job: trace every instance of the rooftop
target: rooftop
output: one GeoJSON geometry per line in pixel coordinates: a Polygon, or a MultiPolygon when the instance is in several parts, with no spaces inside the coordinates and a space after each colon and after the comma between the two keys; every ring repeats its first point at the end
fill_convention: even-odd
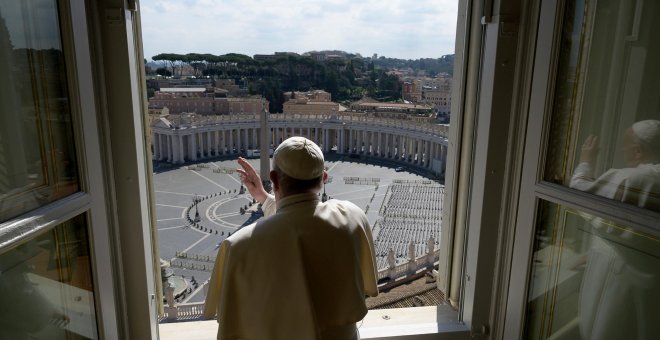
{"type": "Polygon", "coordinates": [[[207,88],[195,88],[192,87],[188,88],[162,88],[161,87],[160,92],[166,92],[183,93],[190,92],[196,92],[201,93],[206,92],[207,88]]]}

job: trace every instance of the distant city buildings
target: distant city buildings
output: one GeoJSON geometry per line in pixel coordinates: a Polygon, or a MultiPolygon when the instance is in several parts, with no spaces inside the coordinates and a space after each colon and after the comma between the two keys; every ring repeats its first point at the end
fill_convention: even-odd
{"type": "Polygon", "coordinates": [[[288,99],[283,105],[283,114],[328,115],[333,115],[347,110],[347,108],[337,103],[331,101],[331,93],[321,90],[313,90],[315,91],[301,92],[293,92],[285,93],[285,97],[288,99]]]}
{"type": "Polygon", "coordinates": [[[411,102],[429,105],[437,112],[439,116],[447,116],[451,113],[452,79],[449,75],[442,75],[434,78],[426,77],[414,77],[404,80],[402,90],[404,99],[411,102]]]}
{"type": "Polygon", "coordinates": [[[262,111],[264,103],[269,104],[261,96],[239,97],[235,98],[226,96],[226,90],[219,89],[217,92],[215,88],[210,89],[198,88],[163,88],[159,91],[156,91],[154,97],[149,100],[149,109],[156,110],[162,108],[168,108],[171,114],[188,113],[195,113],[203,115],[251,114],[262,111]]]}
{"type": "Polygon", "coordinates": [[[420,115],[429,116],[433,114],[433,109],[430,105],[409,103],[380,102],[371,98],[366,97],[351,104],[350,109],[355,111],[374,112],[388,112],[420,115]]]}
{"type": "Polygon", "coordinates": [[[270,60],[274,60],[281,57],[290,56],[299,56],[299,54],[294,52],[276,52],[273,54],[255,54],[253,57],[254,60],[261,61],[270,60]]]}

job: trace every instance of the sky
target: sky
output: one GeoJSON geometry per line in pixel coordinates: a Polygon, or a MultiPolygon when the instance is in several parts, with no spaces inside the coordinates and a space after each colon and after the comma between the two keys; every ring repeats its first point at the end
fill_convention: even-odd
{"type": "Polygon", "coordinates": [[[374,55],[405,59],[434,58],[453,53],[457,15],[457,0],[140,0],[144,53],[146,60],[159,53],[210,53],[214,54],[239,53],[251,56],[255,54],[271,54],[275,52],[291,52],[302,53],[315,50],[341,50],[366,56],[374,55]]]}

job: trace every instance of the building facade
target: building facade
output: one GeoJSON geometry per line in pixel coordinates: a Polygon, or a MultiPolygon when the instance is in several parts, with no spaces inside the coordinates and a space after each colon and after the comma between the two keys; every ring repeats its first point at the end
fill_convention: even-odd
{"type": "Polygon", "coordinates": [[[265,102],[266,107],[269,103],[260,96],[240,97],[226,97],[227,90],[210,87],[212,88],[163,88],[159,91],[156,91],[154,97],[149,100],[149,109],[154,110],[168,108],[170,114],[193,113],[205,115],[215,115],[252,113],[261,111],[265,102]]]}
{"type": "MultiPolygon", "coordinates": [[[[316,142],[324,152],[335,151],[339,154],[353,154],[369,156],[404,163],[425,169],[437,175],[441,175],[446,161],[448,126],[420,124],[409,121],[359,116],[269,114],[268,119],[268,146],[274,150],[286,138],[297,135],[306,137],[316,142]]],[[[249,149],[259,149],[261,145],[260,133],[261,125],[258,117],[251,115],[213,116],[182,115],[175,118],[161,118],[152,123],[153,155],[155,160],[172,163],[194,162],[202,159],[225,155],[238,155],[249,149]]]]}

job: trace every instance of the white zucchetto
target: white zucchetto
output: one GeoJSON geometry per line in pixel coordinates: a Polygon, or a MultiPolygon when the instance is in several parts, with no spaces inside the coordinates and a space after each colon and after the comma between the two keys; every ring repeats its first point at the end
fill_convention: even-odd
{"type": "Polygon", "coordinates": [[[660,147],[660,121],[656,120],[644,120],[634,123],[632,126],[632,130],[635,136],[643,143],[653,148],[660,147]]]}
{"type": "Polygon", "coordinates": [[[287,139],[280,144],[274,152],[273,159],[275,166],[288,176],[295,179],[304,180],[311,180],[322,176],[324,169],[324,158],[321,149],[313,142],[303,137],[295,136],[287,139]]]}

